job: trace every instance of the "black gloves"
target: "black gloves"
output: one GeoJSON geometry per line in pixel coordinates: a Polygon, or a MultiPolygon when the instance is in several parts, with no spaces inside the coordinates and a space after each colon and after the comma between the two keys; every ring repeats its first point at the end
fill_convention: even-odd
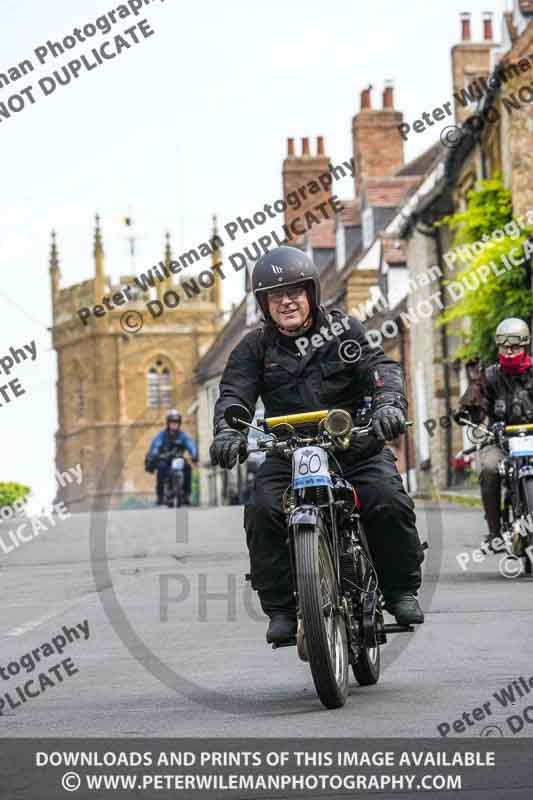
{"type": "Polygon", "coordinates": [[[465,425],[465,419],[470,422],[471,418],[470,412],[465,408],[460,408],[454,412],[453,412],[452,416],[455,422],[459,425],[465,425]]]}
{"type": "Polygon", "coordinates": [[[238,456],[240,464],[246,459],[248,454],[246,437],[241,433],[233,429],[227,428],[217,433],[210,447],[210,452],[211,462],[213,466],[219,465],[222,469],[230,469],[236,464],[238,456]]]}
{"type": "Polygon", "coordinates": [[[406,431],[406,419],[402,410],[394,406],[386,405],[376,409],[373,413],[372,422],[372,427],[376,437],[380,440],[393,440],[406,431]]]}
{"type": "Polygon", "coordinates": [[[154,462],[154,457],[153,457],[148,454],[145,457],[145,471],[151,474],[155,473],[156,465],[154,462]]]}

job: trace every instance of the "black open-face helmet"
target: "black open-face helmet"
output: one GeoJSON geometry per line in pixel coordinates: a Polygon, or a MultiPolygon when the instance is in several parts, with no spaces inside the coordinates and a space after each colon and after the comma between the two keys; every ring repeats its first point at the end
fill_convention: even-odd
{"type": "Polygon", "coordinates": [[[261,257],[254,266],[252,276],[252,289],[256,300],[262,311],[266,320],[270,318],[266,294],[268,290],[276,289],[291,285],[307,283],[309,292],[311,313],[320,305],[321,293],[318,269],[307,255],[297,248],[289,246],[281,246],[270,251],[261,257]]]}

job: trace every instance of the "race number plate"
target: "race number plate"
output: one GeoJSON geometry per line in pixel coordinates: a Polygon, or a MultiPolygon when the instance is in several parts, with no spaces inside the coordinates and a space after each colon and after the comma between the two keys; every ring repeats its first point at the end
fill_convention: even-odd
{"type": "Polygon", "coordinates": [[[331,485],[331,478],[329,473],[327,453],[321,448],[317,446],[298,448],[294,453],[293,458],[293,485],[295,489],[301,489],[306,487],[331,485]]]}
{"type": "Polygon", "coordinates": [[[509,451],[511,456],[533,456],[533,436],[524,436],[522,437],[510,437],[509,442],[509,451]]]}
{"type": "Polygon", "coordinates": [[[184,465],[184,459],[181,457],[177,457],[172,460],[171,468],[174,470],[182,470],[184,465]]]}

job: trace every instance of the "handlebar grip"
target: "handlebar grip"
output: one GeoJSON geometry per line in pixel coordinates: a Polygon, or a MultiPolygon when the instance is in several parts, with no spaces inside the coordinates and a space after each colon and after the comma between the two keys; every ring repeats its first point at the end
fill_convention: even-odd
{"type": "Polygon", "coordinates": [[[523,431],[533,431],[533,424],[519,424],[517,425],[507,425],[504,429],[505,433],[509,433],[523,431]]]}
{"type": "Polygon", "coordinates": [[[329,412],[328,410],[318,410],[320,411],[305,412],[274,417],[267,418],[263,421],[266,428],[271,428],[277,425],[284,424],[289,424],[293,425],[300,424],[318,422],[325,418],[329,412]]]}

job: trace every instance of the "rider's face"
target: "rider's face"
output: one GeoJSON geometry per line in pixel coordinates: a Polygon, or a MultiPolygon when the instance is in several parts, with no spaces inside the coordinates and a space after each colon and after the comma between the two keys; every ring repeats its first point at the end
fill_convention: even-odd
{"type": "Polygon", "coordinates": [[[172,432],[177,432],[179,429],[179,423],[176,421],[170,421],[168,424],[169,430],[172,432]]]}
{"type": "Polygon", "coordinates": [[[514,356],[520,353],[524,353],[526,348],[518,344],[500,344],[498,350],[499,348],[499,353],[505,356],[514,356]]]}
{"type": "Polygon", "coordinates": [[[267,296],[270,315],[276,324],[285,329],[290,330],[295,330],[301,327],[308,317],[310,312],[310,306],[307,292],[304,287],[293,286],[282,289],[269,291],[267,296]]]}

